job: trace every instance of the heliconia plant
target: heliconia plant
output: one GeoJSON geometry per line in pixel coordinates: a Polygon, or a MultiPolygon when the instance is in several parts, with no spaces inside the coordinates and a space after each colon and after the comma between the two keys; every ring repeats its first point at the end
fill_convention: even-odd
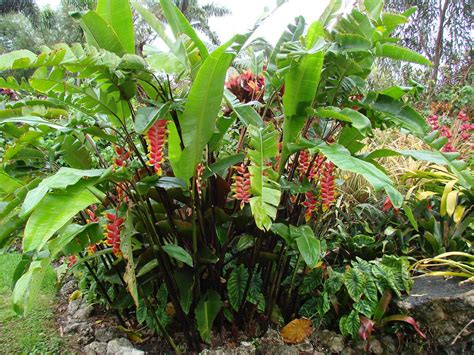
{"type": "MultiPolygon", "coordinates": [[[[421,116],[403,100],[408,88],[394,86],[382,91],[370,91],[365,82],[377,57],[431,65],[423,56],[400,46],[391,35],[416,9],[398,15],[382,11],[383,0],[363,1],[347,15],[338,15],[342,1],[332,0],[318,21],[307,26],[301,16],[288,26],[258,74],[247,70],[236,77],[227,77],[228,69],[254,31],[235,36],[211,52],[171,0],[160,0],[161,9],[174,36],[170,39],[161,23],[141,5],[132,1],[132,6],[162,38],[168,49],[145,50],[145,59],[135,54],[132,13],[128,0],[98,1],[97,10],[75,14],[85,34],[87,44],[59,44],[38,54],[25,50],[0,55],[0,70],[34,68],[34,75],[18,83],[12,78],[0,78],[0,87],[16,93],[8,96],[0,113],[0,129],[10,143],[2,152],[0,230],[0,245],[5,245],[22,230],[22,246],[26,262],[21,264],[15,286],[14,308],[22,314],[42,274],[38,270],[40,264],[50,262],[62,254],[69,258],[70,273],[82,268],[89,276],[101,300],[116,311],[119,322],[134,309],[137,321],[163,335],[177,353],[179,349],[166,329],[174,323],[182,327],[190,349],[199,350],[202,342],[210,344],[215,323],[231,322],[242,329],[258,320],[264,329],[272,322],[291,319],[313,295],[299,291],[305,281],[300,276],[320,273],[325,282],[332,276],[323,271],[323,260],[330,253],[318,228],[323,216],[330,216],[336,207],[338,170],[361,174],[377,191],[384,190],[395,209],[402,206],[403,198],[376,159],[391,155],[402,155],[444,163],[466,187],[473,182],[462,161],[440,151],[395,151],[382,148],[371,152],[362,150],[375,128],[397,127],[431,144],[438,139],[421,116]],[[90,245],[97,246],[93,253],[88,253],[90,245]]],[[[355,308],[350,315],[354,320],[359,314],[355,308]]]]}

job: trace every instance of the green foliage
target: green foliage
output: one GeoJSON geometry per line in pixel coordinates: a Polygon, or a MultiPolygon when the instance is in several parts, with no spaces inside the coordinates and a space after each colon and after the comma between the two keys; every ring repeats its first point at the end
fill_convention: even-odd
{"type": "MultiPolygon", "coordinates": [[[[398,297],[411,288],[406,259],[383,255],[386,246],[395,249],[409,223],[388,220],[372,205],[372,220],[335,194],[344,170],[363,176],[377,191],[384,190],[395,209],[403,206],[403,197],[383,169],[380,159],[394,154],[429,160],[445,165],[464,187],[471,180],[462,167],[467,164],[443,152],[363,150],[375,129],[398,127],[436,147],[436,137],[427,134],[428,126],[403,97],[416,89],[395,87],[372,92],[366,83],[376,57],[382,55],[428,64],[416,54],[403,50],[393,53],[396,40],[389,36],[396,26],[407,21],[405,15],[382,13],[382,1],[366,1],[348,14],[335,18],[342,2],[332,1],[320,20],[306,29],[301,17],[283,35],[269,58],[255,48],[246,49],[247,60],[235,60],[255,29],[209,50],[174,2],[163,0],[156,18],[138,4],[133,5],[170,47],[162,52],[145,46],[146,60],[135,53],[129,1],[100,1],[97,8],[77,15],[88,43],[44,48],[40,54],[22,50],[0,55],[0,68],[35,70],[27,80],[0,79],[3,94],[0,115],[2,166],[0,173],[0,244],[20,237],[25,258],[14,288],[16,311],[22,312],[37,287],[44,265],[66,255],[70,273],[80,273],[80,287],[88,301],[102,304],[117,313],[117,317],[134,314],[139,322],[165,338],[176,353],[180,352],[168,330],[180,326],[191,350],[199,351],[201,341],[211,343],[214,321],[226,327],[231,321],[241,328],[258,320],[284,322],[299,313],[321,323],[329,318],[345,334],[356,335],[364,317],[374,317],[380,300],[388,291],[398,297]],[[168,39],[158,18],[162,12],[175,37],[168,39]],[[229,78],[229,66],[241,67],[246,64],[256,72],[244,71],[229,78]],[[360,222],[352,226],[346,210],[354,211],[360,222]]],[[[466,193],[449,190],[443,201],[443,218],[458,216],[455,200],[466,193]]],[[[404,210],[412,212],[408,220],[420,230],[426,229],[415,207],[405,203],[404,210]]]]}
{"type": "Polygon", "coordinates": [[[280,200],[281,193],[277,181],[276,172],[265,164],[270,158],[275,156],[277,151],[277,132],[269,125],[264,128],[258,128],[251,125],[247,128],[250,136],[250,145],[253,149],[249,151],[249,158],[252,164],[249,167],[250,174],[251,190],[254,197],[251,198],[250,203],[257,227],[261,229],[268,230],[271,226],[272,221],[276,216],[276,208],[280,200]]]}

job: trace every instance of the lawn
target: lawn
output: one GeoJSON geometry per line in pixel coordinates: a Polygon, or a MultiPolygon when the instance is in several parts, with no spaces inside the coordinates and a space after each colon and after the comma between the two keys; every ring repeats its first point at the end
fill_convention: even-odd
{"type": "Polygon", "coordinates": [[[0,278],[0,353],[4,354],[9,353],[35,353],[60,352],[62,341],[59,335],[54,319],[55,277],[54,272],[50,267],[46,272],[42,285],[40,293],[33,300],[29,314],[26,318],[19,318],[14,312],[11,305],[11,284],[14,271],[21,258],[20,254],[0,254],[0,265],[1,269],[0,278]]]}

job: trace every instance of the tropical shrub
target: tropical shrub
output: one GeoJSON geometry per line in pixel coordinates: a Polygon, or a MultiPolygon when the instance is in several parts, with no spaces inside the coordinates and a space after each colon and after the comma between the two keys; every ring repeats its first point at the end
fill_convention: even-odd
{"type": "Polygon", "coordinates": [[[328,314],[330,297],[344,297],[347,301],[340,322],[342,332],[354,335],[362,317],[370,317],[381,295],[389,291],[397,295],[409,290],[405,260],[388,257],[369,263],[349,258],[333,259],[328,267],[325,260],[332,253],[323,237],[337,209],[335,175],[339,169],[362,175],[377,191],[384,190],[394,208],[402,208],[403,198],[376,159],[397,154],[444,164],[464,187],[473,182],[462,160],[453,160],[453,155],[436,151],[398,151],[383,149],[360,153],[374,129],[398,128],[431,144],[436,140],[424,119],[403,100],[410,88],[392,87],[373,92],[365,84],[375,58],[384,57],[430,65],[427,59],[398,45],[390,35],[415,9],[402,14],[382,13],[383,1],[366,1],[347,15],[336,18],[341,2],[332,1],[319,20],[306,27],[302,16],[288,26],[265,65],[256,65],[262,72],[244,72],[225,81],[227,70],[253,32],[237,35],[211,52],[170,0],[159,1],[174,38],[167,36],[162,24],[140,4],[131,3],[158,34],[169,49],[144,48],[145,58],[135,55],[132,11],[127,0],[99,1],[96,10],[76,14],[87,39],[87,44],[59,45],[36,54],[22,50],[0,55],[0,70],[35,69],[33,76],[19,82],[12,78],[0,78],[0,86],[15,93],[7,97],[0,112],[0,127],[6,148],[2,151],[0,241],[5,246],[20,230],[24,259],[16,273],[14,305],[19,314],[25,311],[42,275],[43,266],[64,254],[72,271],[83,272],[82,288],[92,287],[88,297],[100,299],[117,312],[119,319],[132,310],[137,320],[166,337],[175,352],[179,350],[168,330],[180,324],[191,348],[199,350],[201,341],[210,343],[214,324],[232,322],[242,330],[259,322],[264,329],[272,322],[281,323],[301,313],[319,319],[328,314]],[[328,290],[330,283],[342,281],[341,285],[328,290]],[[317,279],[326,280],[321,293],[317,279]]]}

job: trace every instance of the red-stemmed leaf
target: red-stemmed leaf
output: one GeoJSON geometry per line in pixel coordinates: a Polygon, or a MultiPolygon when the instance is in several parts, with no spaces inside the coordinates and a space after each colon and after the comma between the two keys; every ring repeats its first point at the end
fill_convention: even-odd
{"type": "Polygon", "coordinates": [[[413,317],[402,315],[393,315],[383,319],[383,323],[385,324],[392,321],[402,321],[412,325],[415,330],[422,338],[426,339],[426,335],[422,332],[418,326],[418,325],[413,317]]]}

